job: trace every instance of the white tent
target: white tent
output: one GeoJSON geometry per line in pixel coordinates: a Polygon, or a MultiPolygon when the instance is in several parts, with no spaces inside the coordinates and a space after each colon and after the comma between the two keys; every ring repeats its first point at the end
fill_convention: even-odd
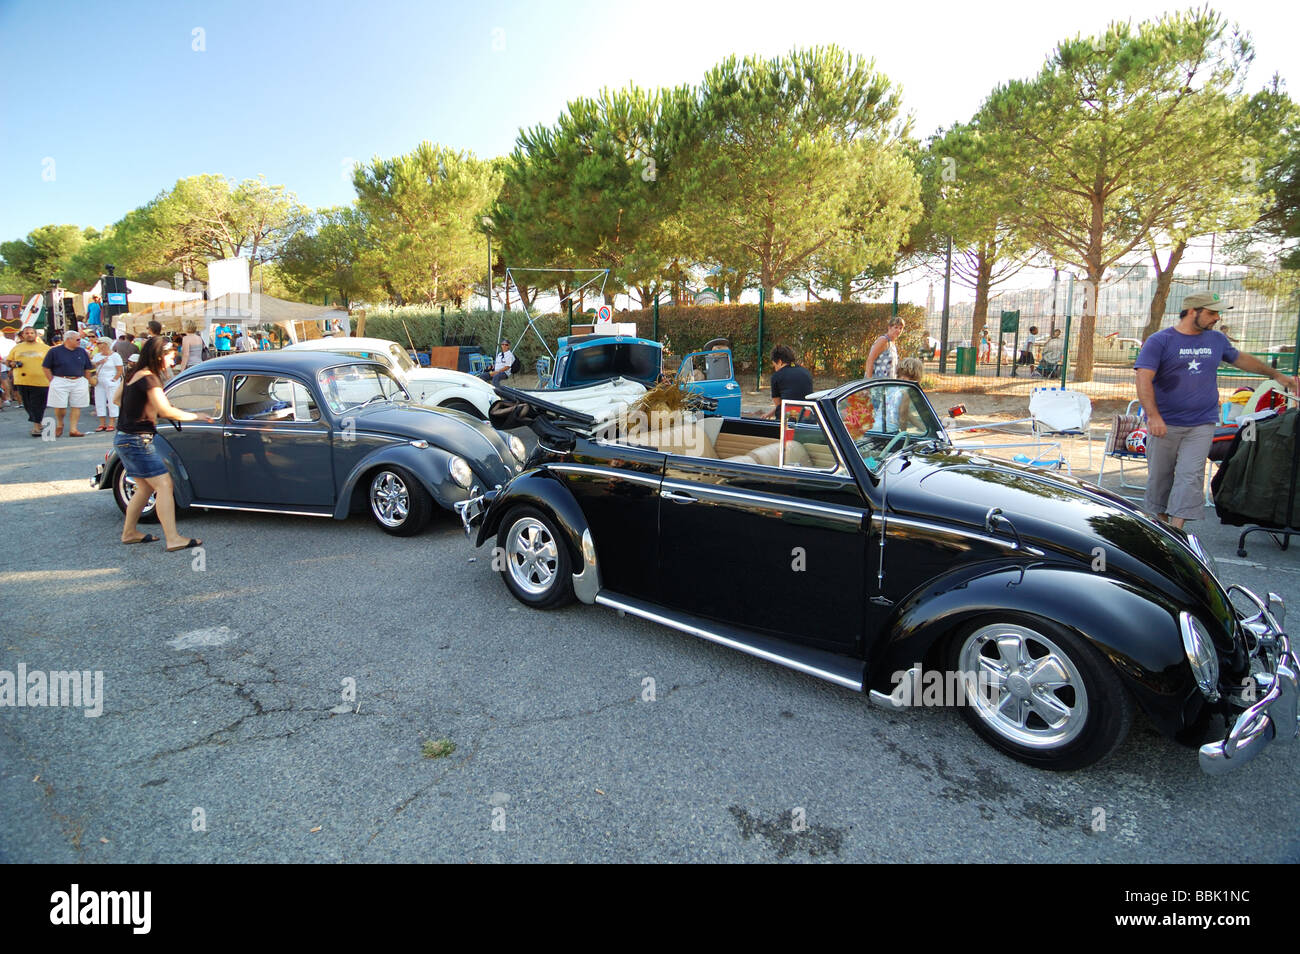
{"type": "Polygon", "coordinates": [[[159,304],[147,311],[131,314],[128,318],[118,317],[119,330],[135,333],[143,331],[150,320],[158,320],[166,332],[182,331],[187,323],[194,321],[202,338],[211,345],[212,341],[210,330],[213,325],[223,325],[252,330],[271,325],[280,327],[288,339],[294,342],[331,334],[347,335],[351,333],[350,319],[346,311],[334,307],[287,301],[262,293],[240,294],[231,293],[214,299],[159,304]]]}
{"type": "MultiPolygon", "coordinates": [[[[128,291],[128,306],[132,312],[142,311],[154,305],[202,300],[202,294],[197,292],[187,292],[174,290],[167,282],[157,285],[144,284],[127,279],[126,284],[128,291]]],[[[102,282],[97,281],[91,289],[80,296],[82,300],[80,312],[84,315],[93,296],[98,295],[103,299],[102,282]]]]}

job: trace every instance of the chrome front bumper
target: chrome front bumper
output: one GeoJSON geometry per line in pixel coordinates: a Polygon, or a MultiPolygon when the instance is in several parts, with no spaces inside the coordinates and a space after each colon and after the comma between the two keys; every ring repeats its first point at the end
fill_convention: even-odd
{"type": "Polygon", "coordinates": [[[471,496],[467,500],[454,503],[453,506],[461,520],[467,539],[474,540],[474,530],[481,521],[483,516],[491,502],[496,496],[495,492],[480,493],[471,496]]]}
{"type": "Polygon", "coordinates": [[[1240,696],[1234,697],[1244,706],[1232,723],[1224,740],[1200,746],[1200,768],[1209,775],[1224,775],[1251,761],[1275,741],[1282,743],[1294,742],[1300,733],[1300,663],[1275,612],[1282,609],[1280,601],[1274,602],[1271,593],[1268,604],[1244,586],[1234,585],[1229,592],[1238,591],[1258,607],[1258,613],[1242,620],[1242,625],[1256,639],[1252,654],[1259,669],[1252,674],[1252,682],[1240,696]]]}

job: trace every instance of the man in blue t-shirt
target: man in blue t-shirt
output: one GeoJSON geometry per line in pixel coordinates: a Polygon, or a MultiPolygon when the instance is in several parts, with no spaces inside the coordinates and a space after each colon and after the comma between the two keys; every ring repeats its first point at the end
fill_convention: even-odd
{"type": "Polygon", "coordinates": [[[1296,379],[1274,369],[1252,355],[1239,352],[1222,333],[1213,329],[1226,309],[1217,294],[1205,292],[1186,296],[1178,324],[1155,333],[1145,342],[1135,363],[1137,394],[1147,418],[1147,457],[1149,470],[1144,508],[1178,529],[1189,519],[1198,519],[1202,516],[1204,471],[1221,405],[1216,375],[1220,361],[1272,379],[1294,391],[1297,387],[1296,379]]]}

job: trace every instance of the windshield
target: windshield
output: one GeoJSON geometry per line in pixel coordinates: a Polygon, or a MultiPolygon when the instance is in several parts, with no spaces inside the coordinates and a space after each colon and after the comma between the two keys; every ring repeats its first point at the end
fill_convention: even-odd
{"type": "Polygon", "coordinates": [[[410,398],[401,384],[387,371],[373,365],[347,365],[325,369],[319,372],[318,379],[325,402],[336,416],[365,403],[410,398]]]}
{"type": "Polygon", "coordinates": [[[662,354],[661,349],[653,345],[637,343],[614,343],[610,342],[587,346],[571,351],[562,386],[571,386],[595,383],[619,376],[650,385],[656,383],[660,373],[662,354]]]}
{"type": "Polygon", "coordinates": [[[416,369],[416,365],[412,362],[407,352],[395,343],[389,343],[389,350],[391,359],[402,372],[409,372],[416,369]]]}
{"type": "Polygon", "coordinates": [[[918,385],[893,381],[880,381],[868,383],[839,399],[836,404],[836,410],[863,460],[871,471],[876,471],[889,453],[917,442],[936,440],[947,442],[946,436],[923,392],[918,385]]]}

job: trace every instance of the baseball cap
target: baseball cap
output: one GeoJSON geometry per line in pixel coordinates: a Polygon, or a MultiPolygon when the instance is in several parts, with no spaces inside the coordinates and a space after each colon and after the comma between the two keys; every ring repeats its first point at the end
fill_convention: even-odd
{"type": "Polygon", "coordinates": [[[1210,292],[1199,292],[1187,296],[1183,301],[1183,309],[1206,309],[1219,313],[1230,310],[1233,306],[1223,304],[1218,294],[1210,292]]]}

